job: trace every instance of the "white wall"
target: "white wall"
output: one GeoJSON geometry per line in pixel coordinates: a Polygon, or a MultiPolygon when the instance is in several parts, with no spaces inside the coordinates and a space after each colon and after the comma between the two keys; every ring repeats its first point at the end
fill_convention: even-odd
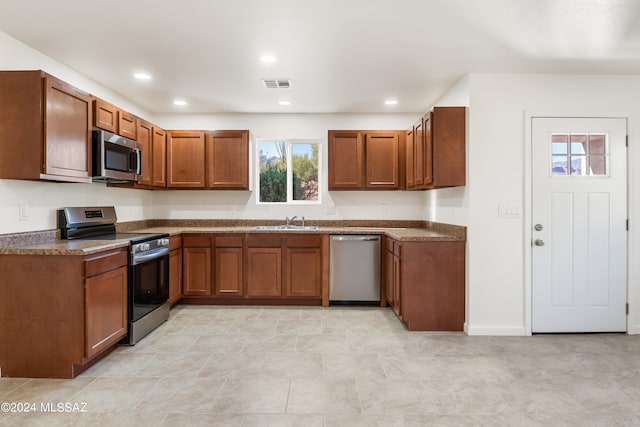
{"type": "MultiPolygon", "coordinates": [[[[443,209],[452,204],[468,207],[468,302],[467,329],[470,334],[525,334],[525,248],[529,243],[524,240],[527,212],[520,218],[498,218],[498,205],[507,204],[523,208],[525,193],[525,112],[550,112],[584,114],[629,113],[629,215],[631,222],[629,237],[629,301],[630,305],[629,332],[640,333],[640,266],[636,261],[640,248],[640,229],[638,217],[638,177],[634,172],[640,165],[640,151],[637,147],[640,125],[637,118],[640,113],[640,76],[481,75],[472,73],[469,77],[470,110],[468,128],[468,184],[466,190],[444,204],[443,209]]],[[[436,202],[434,210],[439,210],[436,202]]]]}
{"type": "MultiPolygon", "coordinates": [[[[261,138],[284,138],[311,139],[321,141],[321,204],[309,205],[256,205],[256,192],[230,191],[173,191],[155,192],[153,196],[154,218],[217,218],[230,219],[237,218],[282,219],[286,216],[304,216],[309,219],[401,219],[424,220],[424,193],[399,191],[363,192],[327,191],[327,130],[332,129],[407,129],[419,115],[395,114],[372,114],[366,115],[346,114],[220,114],[216,115],[157,115],[153,118],[159,125],[169,129],[250,129],[254,140],[261,138]],[[327,210],[331,205],[335,206],[335,214],[329,214],[327,210]]],[[[253,188],[258,188],[254,182],[253,188]]],[[[253,156],[256,152],[254,145],[253,156]]]]}
{"type": "MultiPolygon", "coordinates": [[[[62,184],[46,182],[32,182],[9,180],[0,180],[0,234],[5,233],[51,229],[56,228],[55,209],[66,206],[91,205],[100,204],[115,205],[119,221],[128,221],[150,218],[152,197],[148,192],[122,189],[107,188],[105,184],[62,184]],[[21,205],[28,206],[26,222],[19,220],[19,209],[21,205]]],[[[87,92],[98,96],[142,117],[150,117],[149,113],[135,104],[93,81],[1,32],[0,33],[0,70],[28,70],[41,69],[87,92]]]]}

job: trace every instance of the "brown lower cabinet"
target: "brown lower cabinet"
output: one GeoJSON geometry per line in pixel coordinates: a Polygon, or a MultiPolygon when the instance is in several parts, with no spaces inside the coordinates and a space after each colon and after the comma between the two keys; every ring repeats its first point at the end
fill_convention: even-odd
{"type": "Polygon", "coordinates": [[[127,248],[120,248],[87,256],[13,255],[0,255],[0,271],[4,272],[0,278],[0,343],[0,364],[3,376],[35,378],[73,378],[113,347],[127,334],[127,248]]]}
{"type": "Polygon", "coordinates": [[[322,243],[327,236],[316,234],[282,234],[248,233],[247,234],[213,235],[191,234],[183,236],[183,302],[220,303],[229,302],[256,303],[284,301],[306,301],[310,304],[317,304],[322,301],[324,285],[328,279],[328,254],[324,254],[329,246],[322,243]]]}
{"type": "Polygon", "coordinates": [[[385,256],[385,286],[386,298],[389,305],[410,330],[435,331],[462,331],[464,327],[465,313],[465,242],[457,241],[401,242],[387,237],[385,256]]]}
{"type": "Polygon", "coordinates": [[[243,253],[244,241],[244,237],[240,235],[230,235],[228,236],[217,236],[213,238],[215,249],[215,277],[214,284],[216,297],[243,297],[244,259],[243,253]]]}
{"type": "Polygon", "coordinates": [[[182,298],[182,265],[183,263],[182,240],[181,236],[172,236],[170,239],[169,272],[169,303],[173,305],[182,298]]]}
{"type": "Polygon", "coordinates": [[[323,268],[322,245],[322,236],[318,235],[310,235],[306,236],[291,236],[287,238],[284,261],[285,265],[285,295],[291,297],[317,297],[321,295],[322,289],[323,268]]]}
{"type": "Polygon", "coordinates": [[[189,297],[198,296],[203,297],[207,297],[211,295],[211,284],[212,278],[211,267],[212,263],[211,256],[212,252],[211,243],[211,237],[207,236],[190,236],[183,236],[183,297],[189,297]]]}

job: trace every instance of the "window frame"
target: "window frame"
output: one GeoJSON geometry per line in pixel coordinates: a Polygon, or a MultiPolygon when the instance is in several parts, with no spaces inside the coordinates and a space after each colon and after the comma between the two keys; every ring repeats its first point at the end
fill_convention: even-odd
{"type": "Polygon", "coordinates": [[[322,168],[322,143],[320,139],[292,138],[261,138],[255,140],[256,147],[255,152],[255,170],[256,205],[265,205],[269,206],[280,205],[320,205],[322,194],[321,174],[322,168]],[[282,142],[286,143],[287,151],[287,179],[286,188],[287,200],[283,202],[267,202],[260,201],[260,142],[282,142]],[[293,200],[293,164],[292,159],[293,153],[292,144],[316,144],[318,147],[318,196],[317,200],[293,200]]]}

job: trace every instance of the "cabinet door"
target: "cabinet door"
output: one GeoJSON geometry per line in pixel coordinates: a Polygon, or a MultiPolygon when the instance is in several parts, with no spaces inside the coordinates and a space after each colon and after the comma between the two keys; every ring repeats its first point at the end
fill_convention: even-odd
{"type": "Polygon", "coordinates": [[[424,131],[422,118],[414,126],[414,160],[415,168],[414,166],[415,186],[418,187],[423,187],[425,184],[424,180],[425,170],[424,131]]]}
{"type": "Polygon", "coordinates": [[[405,163],[406,185],[406,189],[411,189],[415,188],[415,152],[414,129],[412,128],[406,131],[405,148],[405,163]]]}
{"type": "Polygon", "coordinates": [[[433,173],[432,188],[439,188],[466,185],[466,107],[435,107],[431,115],[431,129],[432,151],[433,173]]]}
{"type": "Polygon", "coordinates": [[[205,188],[205,141],[204,132],[169,132],[167,142],[167,188],[205,188]]]}
{"type": "Polygon", "coordinates": [[[433,184],[433,135],[432,131],[433,117],[433,112],[428,112],[423,119],[423,132],[424,154],[424,160],[423,181],[425,186],[429,186],[433,184]]]}
{"type": "MultiPolygon", "coordinates": [[[[392,307],[397,316],[404,320],[402,317],[401,303],[402,297],[402,291],[401,286],[402,282],[401,271],[401,259],[400,252],[393,255],[393,293],[394,297],[392,307]]],[[[398,251],[402,250],[399,246],[398,251]]]]}
{"type": "Polygon", "coordinates": [[[282,295],[281,271],[282,271],[281,254],[281,248],[257,248],[253,247],[247,249],[248,264],[247,271],[247,297],[278,297],[282,295]]]}
{"type": "MultiPolygon", "coordinates": [[[[391,250],[387,249],[385,252],[385,288],[386,298],[389,306],[393,308],[394,304],[394,291],[395,287],[394,282],[395,277],[394,266],[395,268],[394,259],[394,255],[391,250]]],[[[390,242],[389,241],[387,245],[388,247],[390,242]]]]}
{"type": "Polygon", "coordinates": [[[138,184],[149,186],[152,184],[152,177],[153,173],[152,169],[153,149],[152,145],[153,129],[151,124],[145,121],[139,120],[138,122],[137,137],[137,141],[141,150],[141,175],[138,180],[138,184]]]}
{"type": "Polygon", "coordinates": [[[85,322],[86,344],[85,349],[86,357],[91,357],[106,348],[117,342],[127,334],[127,267],[122,267],[115,270],[87,278],[85,282],[85,322]]]}
{"type": "Polygon", "coordinates": [[[249,189],[248,172],[249,158],[248,131],[217,131],[207,135],[207,187],[221,189],[241,189],[245,190],[249,189]]]}
{"type": "Polygon", "coordinates": [[[46,106],[44,132],[44,175],[65,176],[79,178],[89,178],[91,174],[91,99],[89,95],[74,88],[52,77],[45,77],[45,102],[46,106]]]}
{"type": "Polygon", "coordinates": [[[363,145],[361,132],[355,131],[329,131],[328,137],[329,177],[329,190],[355,190],[362,189],[363,185],[363,145]]]}
{"type": "Polygon", "coordinates": [[[114,105],[110,104],[103,100],[99,99],[94,99],[93,104],[94,126],[112,133],[117,133],[118,129],[118,115],[117,117],[118,109],[114,105]]]}
{"type": "Polygon", "coordinates": [[[183,254],[182,249],[177,249],[170,252],[169,261],[169,303],[174,304],[182,298],[182,262],[183,254]]]}
{"type": "Polygon", "coordinates": [[[183,294],[186,296],[207,296],[211,295],[211,247],[183,247],[183,294]]]}
{"type": "Polygon", "coordinates": [[[164,188],[166,185],[166,132],[162,129],[157,127],[153,127],[152,142],[152,186],[164,188]]]}
{"type": "Polygon", "coordinates": [[[135,116],[122,110],[118,110],[118,134],[122,136],[133,140],[137,140],[137,120],[135,116]]]}
{"type": "Polygon", "coordinates": [[[217,296],[243,296],[243,247],[218,248],[217,246],[216,250],[215,291],[217,296]]]}
{"type": "Polygon", "coordinates": [[[399,175],[398,160],[399,140],[397,132],[378,132],[376,133],[368,133],[365,138],[366,186],[367,189],[397,189],[399,186],[399,175]]]}
{"type": "Polygon", "coordinates": [[[320,248],[299,248],[295,247],[286,249],[286,296],[293,297],[321,297],[322,274],[321,269],[322,256],[320,248]]]}

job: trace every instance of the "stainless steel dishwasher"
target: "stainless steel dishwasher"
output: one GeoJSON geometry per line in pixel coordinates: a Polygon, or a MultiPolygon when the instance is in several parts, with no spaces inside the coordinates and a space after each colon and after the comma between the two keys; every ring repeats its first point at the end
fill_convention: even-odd
{"type": "Polygon", "coordinates": [[[330,303],[335,304],[373,305],[380,303],[380,235],[332,235],[330,246],[330,272],[329,295],[330,303]]]}

